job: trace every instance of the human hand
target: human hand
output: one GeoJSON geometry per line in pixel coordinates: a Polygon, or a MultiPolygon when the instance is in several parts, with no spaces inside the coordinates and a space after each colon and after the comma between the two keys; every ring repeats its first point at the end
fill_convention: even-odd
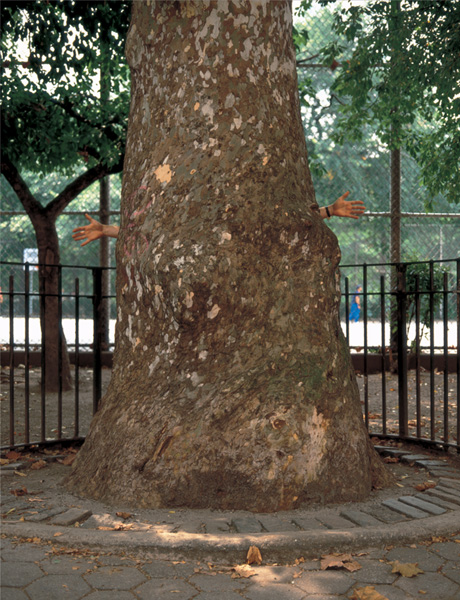
{"type": "Polygon", "coordinates": [[[72,238],[77,241],[86,240],[80,245],[83,246],[91,242],[101,238],[104,234],[102,224],[97,221],[87,214],[85,214],[86,219],[90,222],[89,225],[78,227],[73,230],[72,238]]]}
{"type": "Polygon", "coordinates": [[[329,209],[332,215],[357,219],[364,213],[365,209],[364,202],[359,200],[355,200],[349,201],[346,200],[350,192],[347,191],[333,203],[329,209]]]}

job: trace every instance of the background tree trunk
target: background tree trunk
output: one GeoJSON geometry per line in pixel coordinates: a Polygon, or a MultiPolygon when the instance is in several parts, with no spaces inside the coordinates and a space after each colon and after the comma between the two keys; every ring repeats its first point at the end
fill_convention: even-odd
{"type": "Polygon", "coordinates": [[[61,388],[63,392],[71,389],[71,381],[70,364],[65,336],[62,327],[59,308],[60,281],[59,264],[60,266],[59,242],[54,222],[46,214],[38,213],[29,213],[36,234],[39,253],[39,290],[44,294],[40,296],[40,320],[42,335],[44,341],[45,363],[45,390],[51,392],[57,392],[61,388]]]}
{"type": "Polygon", "coordinates": [[[319,217],[309,170],[298,100],[290,2],[135,2],[126,50],[132,71],[132,97],[124,173],[121,232],[117,244],[117,284],[118,316],[114,370],[111,384],[67,483],[76,492],[110,501],[127,502],[140,506],[176,506],[234,508],[262,511],[289,509],[307,501],[334,502],[366,498],[374,482],[388,482],[388,474],[373,449],[363,423],[359,395],[347,347],[339,323],[338,245],[335,237],[319,217]]]}

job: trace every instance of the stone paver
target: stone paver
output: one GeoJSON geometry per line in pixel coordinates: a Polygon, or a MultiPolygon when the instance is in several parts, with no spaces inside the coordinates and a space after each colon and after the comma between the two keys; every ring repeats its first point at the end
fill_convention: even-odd
{"type": "Polygon", "coordinates": [[[413,496],[404,496],[399,498],[399,501],[419,509],[429,514],[434,515],[440,515],[445,513],[447,509],[438,506],[434,504],[413,496]]]}
{"type": "Polygon", "coordinates": [[[51,518],[50,525],[66,526],[65,527],[73,525],[78,522],[81,523],[91,516],[91,511],[87,510],[83,510],[78,508],[72,508],[51,518]]]}
{"type": "Polygon", "coordinates": [[[427,548],[421,547],[412,548],[408,547],[392,549],[386,556],[386,560],[390,562],[397,561],[404,563],[417,564],[420,569],[427,572],[431,571],[435,572],[442,567],[445,561],[427,548]]]}
{"type": "Polygon", "coordinates": [[[99,590],[129,590],[145,582],[146,578],[142,573],[135,569],[125,566],[106,566],[100,568],[95,572],[84,576],[85,581],[93,588],[99,590]]]}
{"type": "Polygon", "coordinates": [[[21,587],[28,584],[41,577],[43,574],[38,566],[31,562],[15,561],[2,562],[1,565],[1,582],[2,586],[11,587],[21,587]]]}
{"type": "Polygon", "coordinates": [[[373,560],[357,558],[357,560],[362,567],[363,568],[353,573],[353,579],[360,583],[367,584],[392,584],[397,579],[397,575],[392,573],[392,566],[386,563],[373,560]]]}
{"type": "Polygon", "coordinates": [[[324,571],[309,573],[308,577],[302,577],[297,580],[297,586],[305,592],[312,594],[318,594],[322,593],[333,594],[345,594],[352,586],[354,582],[348,573],[339,572],[331,570],[326,572],[324,571]]]}
{"type": "Polygon", "coordinates": [[[449,502],[434,495],[429,493],[429,492],[433,490],[429,490],[423,494],[415,494],[414,497],[424,500],[450,510],[457,510],[457,505],[451,502],[449,502]]]}
{"type": "Polygon", "coordinates": [[[232,523],[235,529],[239,533],[259,533],[263,531],[261,524],[257,518],[249,517],[236,517],[232,519],[232,523]]]}
{"type": "Polygon", "coordinates": [[[137,597],[132,592],[128,592],[119,590],[116,595],[116,599],[114,596],[113,591],[96,591],[92,593],[85,597],[85,600],[133,600],[137,597]]]}
{"type": "MultiPolygon", "coordinates": [[[[12,537],[1,539],[2,600],[242,600],[348,600],[356,590],[370,585],[387,600],[412,600],[417,597],[432,600],[460,600],[460,470],[434,461],[416,459],[423,467],[443,472],[433,488],[420,493],[406,484],[366,503],[259,515],[246,512],[174,510],[138,511],[129,518],[116,517],[116,512],[125,508],[104,507],[75,498],[65,504],[60,493],[48,493],[45,479],[32,485],[33,471],[28,473],[27,490],[37,489],[26,497],[10,497],[8,490],[20,488],[23,479],[9,472],[1,500],[3,523],[8,525],[8,535],[20,537],[22,531],[27,531],[28,542],[20,542],[12,537]],[[310,547],[314,540],[327,540],[331,551],[343,552],[341,545],[353,539],[359,542],[361,552],[354,547],[353,558],[362,568],[351,573],[343,568],[321,570],[321,552],[314,554],[310,547]],[[264,563],[258,567],[253,565],[238,578],[235,560],[243,562],[249,545],[259,541],[264,563]],[[423,572],[410,579],[392,571],[394,561],[417,564],[423,572]],[[290,548],[290,558],[279,560],[277,564],[266,564],[277,541],[290,548]],[[410,538],[412,529],[434,537],[420,542],[420,532],[413,543],[393,543],[401,530],[410,538]],[[160,550],[150,542],[160,539],[164,545],[171,543],[170,560],[153,558],[160,550]],[[136,546],[137,541],[141,531],[146,532],[147,545],[136,546]],[[193,553],[195,542],[204,546],[199,560],[193,553]],[[361,547],[364,539],[374,539],[374,548],[361,547]],[[226,554],[236,541],[246,546],[226,554]],[[74,539],[85,540],[84,545],[71,546],[74,539]],[[97,552],[92,550],[89,541],[96,541],[97,552]],[[128,531],[105,531],[116,526],[128,531]],[[110,540],[122,540],[121,545],[110,545],[110,540]],[[390,542],[382,541],[387,531],[390,542]],[[176,540],[183,545],[176,549],[176,540]]],[[[404,469],[411,469],[414,454],[399,452],[398,457],[407,457],[404,469]]],[[[423,477],[429,479],[425,469],[423,477]]]]}
{"type": "Polygon", "coordinates": [[[338,515],[323,515],[320,517],[318,517],[321,523],[329,529],[348,529],[356,527],[355,523],[349,520],[338,515]]]}
{"type": "Polygon", "coordinates": [[[248,577],[235,578],[235,567],[185,560],[172,561],[134,558],[129,556],[93,552],[75,549],[70,552],[43,544],[21,543],[16,544],[9,540],[2,540],[2,570],[6,575],[2,580],[2,600],[81,600],[199,600],[344,600],[350,598],[354,590],[371,586],[387,600],[410,600],[421,597],[430,599],[455,600],[460,596],[460,534],[438,541],[408,545],[386,549],[374,549],[354,554],[353,558],[362,567],[353,573],[342,569],[321,570],[319,560],[302,562],[295,565],[265,565],[244,567],[251,570],[248,577]],[[423,572],[410,579],[392,572],[394,561],[417,564],[423,572]],[[22,555],[27,559],[17,560],[22,555]]]}
{"type": "Polygon", "coordinates": [[[56,575],[50,575],[44,576],[25,587],[25,591],[29,595],[31,600],[63,600],[64,598],[70,600],[79,600],[91,591],[90,586],[78,575],[70,573],[63,576],[62,574],[56,575]]]}
{"type": "Polygon", "coordinates": [[[170,580],[155,579],[143,584],[136,589],[136,595],[142,600],[192,600],[193,597],[197,595],[197,590],[188,583],[178,579],[170,580]]]}
{"type": "Polygon", "coordinates": [[[460,591],[459,586],[440,573],[424,573],[410,579],[402,577],[395,582],[395,586],[412,595],[419,598],[426,596],[433,599],[454,600],[460,597],[460,591]]]}
{"type": "Polygon", "coordinates": [[[357,510],[353,509],[348,509],[341,511],[340,515],[357,525],[363,527],[380,525],[381,521],[370,515],[362,511],[357,510]]]}
{"type": "Polygon", "coordinates": [[[420,510],[397,499],[390,499],[382,501],[382,504],[387,507],[412,519],[421,519],[428,517],[429,515],[427,512],[420,510]]]}

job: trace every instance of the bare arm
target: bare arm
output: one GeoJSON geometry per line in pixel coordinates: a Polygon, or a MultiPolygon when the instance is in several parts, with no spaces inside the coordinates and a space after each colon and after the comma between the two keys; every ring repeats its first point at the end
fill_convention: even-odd
{"type": "Polygon", "coordinates": [[[89,220],[89,225],[78,227],[73,230],[73,239],[77,241],[84,240],[81,246],[83,246],[102,237],[107,237],[118,238],[119,226],[113,225],[104,225],[100,223],[87,214],[84,215],[89,220]]]}
{"type": "Polygon", "coordinates": [[[320,214],[323,219],[332,217],[333,216],[345,217],[357,219],[364,213],[365,209],[364,202],[357,200],[347,201],[346,199],[350,193],[347,191],[332,204],[327,207],[320,207],[320,214]]]}

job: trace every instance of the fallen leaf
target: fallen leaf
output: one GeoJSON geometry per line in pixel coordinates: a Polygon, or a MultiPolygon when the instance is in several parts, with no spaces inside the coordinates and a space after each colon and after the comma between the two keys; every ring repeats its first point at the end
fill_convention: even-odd
{"type": "Polygon", "coordinates": [[[255,546],[250,546],[250,547],[247,554],[247,563],[249,564],[253,564],[255,563],[259,565],[262,563],[262,557],[259,549],[255,546]]]}
{"type": "Polygon", "coordinates": [[[58,537],[63,535],[63,533],[61,532],[57,532],[52,536],[54,537],[58,537]]]}
{"type": "Polygon", "coordinates": [[[121,512],[116,512],[116,516],[117,516],[126,520],[132,517],[132,514],[130,513],[119,511],[121,512]]]}
{"type": "Polygon", "coordinates": [[[385,596],[384,596],[375,590],[375,586],[366,586],[362,588],[356,588],[353,594],[350,598],[350,600],[390,600],[385,596]]]}
{"type": "Polygon", "coordinates": [[[249,565],[245,564],[246,565],[238,565],[232,568],[233,574],[232,572],[231,578],[248,578],[253,576],[257,574],[256,573],[249,565]]]}
{"type": "Polygon", "coordinates": [[[133,528],[134,527],[134,523],[124,524],[123,522],[122,524],[116,525],[114,528],[115,531],[129,530],[133,528]]]}
{"type": "Polygon", "coordinates": [[[10,460],[16,460],[23,457],[22,456],[20,453],[19,453],[15,451],[10,451],[6,454],[6,458],[10,460]]]}
{"type": "Polygon", "coordinates": [[[43,468],[47,467],[47,462],[43,460],[40,460],[33,462],[30,467],[30,469],[35,470],[43,469],[43,468]]]}
{"type": "Polygon", "coordinates": [[[71,466],[74,461],[76,457],[76,454],[70,454],[63,459],[58,459],[58,462],[66,466],[71,466]]]}
{"type": "Polygon", "coordinates": [[[399,463],[399,459],[398,457],[394,457],[388,456],[389,457],[385,457],[383,460],[384,463],[399,463]]]}
{"type": "Polygon", "coordinates": [[[434,482],[425,482],[414,486],[416,490],[420,491],[424,491],[428,489],[430,489],[436,487],[436,483],[434,482]]]}
{"type": "Polygon", "coordinates": [[[300,571],[295,573],[294,573],[293,577],[294,579],[299,578],[302,576],[302,572],[300,571]]]}
{"type": "Polygon", "coordinates": [[[14,474],[22,477],[24,477],[28,476],[24,473],[16,470],[15,469],[14,474]]]}
{"type": "Polygon", "coordinates": [[[9,460],[7,459],[0,458],[0,465],[2,466],[7,465],[9,464],[9,460]]]}
{"type": "Polygon", "coordinates": [[[299,558],[294,561],[294,565],[296,565],[296,566],[302,563],[305,563],[305,561],[304,557],[301,557],[299,558]]]}
{"type": "Polygon", "coordinates": [[[350,572],[353,572],[361,569],[362,567],[358,562],[354,560],[350,554],[331,553],[331,554],[322,556],[321,565],[321,570],[324,570],[334,568],[344,568],[350,572]]]}
{"type": "Polygon", "coordinates": [[[392,573],[398,573],[405,577],[410,578],[422,573],[424,573],[424,571],[420,569],[417,565],[419,563],[401,563],[398,561],[394,561],[389,563],[393,566],[392,573]]]}
{"type": "Polygon", "coordinates": [[[17,497],[23,496],[28,494],[29,493],[25,487],[23,485],[21,488],[13,489],[15,490],[10,490],[10,493],[17,497]]]}

